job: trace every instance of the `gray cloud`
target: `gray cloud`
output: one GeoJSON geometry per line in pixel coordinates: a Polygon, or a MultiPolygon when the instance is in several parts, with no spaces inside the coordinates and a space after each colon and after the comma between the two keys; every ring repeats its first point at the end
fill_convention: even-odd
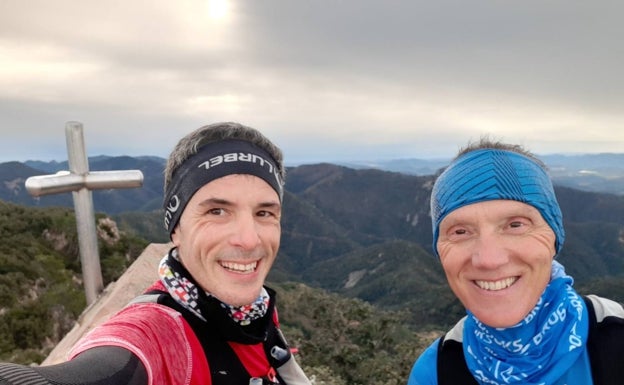
{"type": "Polygon", "coordinates": [[[614,1],[584,2],[578,1],[518,2],[482,1],[335,0],[311,1],[273,0],[229,0],[229,16],[219,20],[209,18],[206,1],[155,2],[6,0],[0,3],[0,130],[5,136],[2,160],[65,156],[63,129],[66,120],[83,120],[90,153],[166,155],[176,140],[187,131],[212,121],[235,120],[260,128],[281,145],[292,161],[435,156],[448,156],[467,141],[487,132],[528,146],[538,152],[621,151],[624,145],[622,101],[624,93],[624,50],[620,41],[624,28],[619,19],[624,5],[614,1]]]}

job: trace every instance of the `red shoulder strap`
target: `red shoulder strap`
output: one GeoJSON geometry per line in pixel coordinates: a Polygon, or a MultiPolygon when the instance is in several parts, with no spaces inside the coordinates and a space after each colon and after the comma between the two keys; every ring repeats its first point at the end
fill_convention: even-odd
{"type": "Polygon", "coordinates": [[[228,343],[232,348],[239,359],[247,371],[252,377],[267,378],[275,383],[275,372],[269,363],[265,352],[263,344],[247,345],[229,341],[228,343]]]}

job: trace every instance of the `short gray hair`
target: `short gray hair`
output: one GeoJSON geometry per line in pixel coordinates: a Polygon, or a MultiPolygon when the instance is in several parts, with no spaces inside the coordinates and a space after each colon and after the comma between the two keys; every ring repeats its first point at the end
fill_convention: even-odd
{"type": "Polygon", "coordinates": [[[458,158],[467,153],[482,149],[493,149],[514,152],[526,156],[532,160],[545,170],[549,169],[544,162],[533,153],[521,145],[517,144],[506,143],[492,138],[487,135],[480,137],[479,141],[472,141],[460,149],[453,160],[458,158]]]}

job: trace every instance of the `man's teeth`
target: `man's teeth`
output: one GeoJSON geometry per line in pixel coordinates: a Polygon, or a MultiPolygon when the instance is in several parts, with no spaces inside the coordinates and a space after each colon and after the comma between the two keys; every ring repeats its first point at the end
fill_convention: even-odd
{"type": "Polygon", "coordinates": [[[504,289],[509,287],[519,278],[515,277],[511,277],[497,281],[488,281],[476,280],[475,283],[482,289],[490,291],[496,291],[504,289]]]}
{"type": "Polygon", "coordinates": [[[229,262],[222,262],[221,264],[225,269],[236,272],[245,273],[249,273],[255,271],[255,270],[257,266],[257,262],[253,262],[248,264],[244,264],[229,262]]]}

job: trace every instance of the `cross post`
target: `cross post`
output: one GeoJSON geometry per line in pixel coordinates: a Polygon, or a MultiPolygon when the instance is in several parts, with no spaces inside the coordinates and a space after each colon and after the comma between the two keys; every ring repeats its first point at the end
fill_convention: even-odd
{"type": "Polygon", "coordinates": [[[52,175],[33,176],[26,180],[25,186],[30,195],[37,197],[39,196],[72,191],[75,212],[80,255],[87,305],[92,304],[103,289],[103,281],[101,271],[92,194],[92,190],[142,187],[143,181],[143,173],[139,170],[113,171],[95,171],[89,172],[89,167],[85,149],[82,124],[78,122],[67,122],[65,129],[68,157],[69,171],[61,171],[52,175]]]}

